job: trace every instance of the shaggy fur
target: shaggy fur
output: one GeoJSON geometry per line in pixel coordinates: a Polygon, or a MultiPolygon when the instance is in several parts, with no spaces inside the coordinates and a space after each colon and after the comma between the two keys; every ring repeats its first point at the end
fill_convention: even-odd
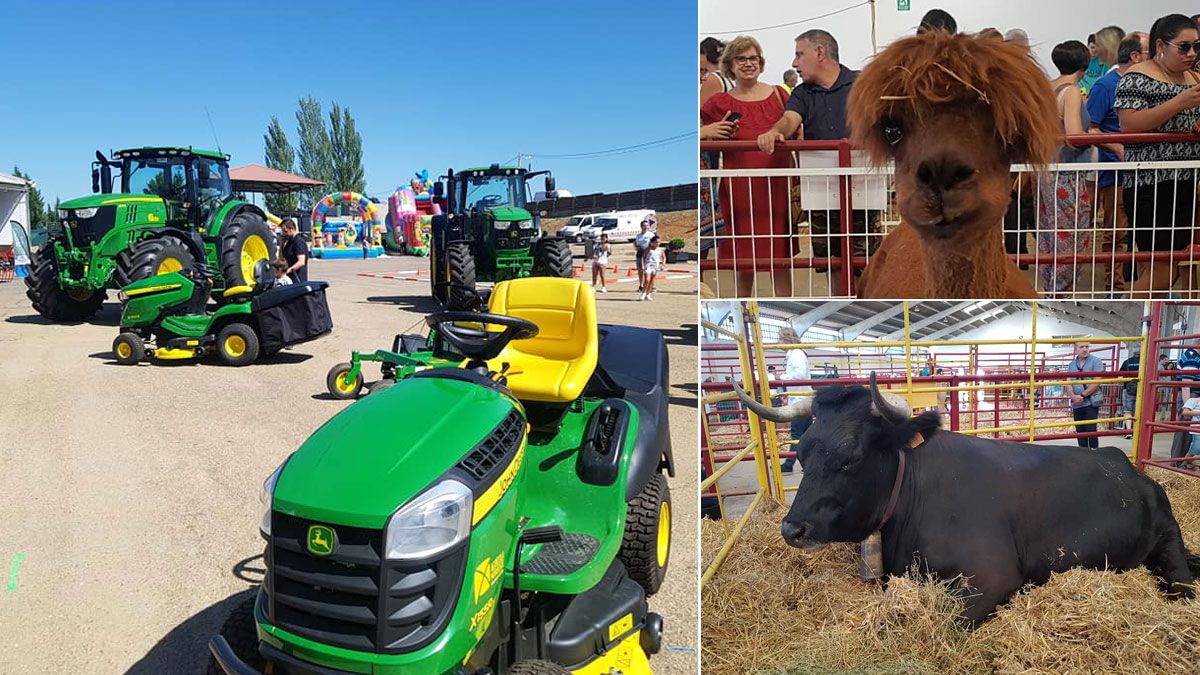
{"type": "Polygon", "coordinates": [[[1041,167],[1052,160],[1062,135],[1053,95],[1044,74],[1022,47],[996,40],[936,31],[895,42],[873,60],[857,78],[848,101],[848,123],[853,144],[865,150],[876,166],[895,159],[897,200],[903,224],[888,236],[864,273],[860,287],[860,297],[919,298],[1035,297],[1034,289],[1004,254],[1001,227],[1011,188],[1010,163],[1026,163],[1041,167]],[[940,161],[949,153],[968,162],[975,174],[946,193],[928,191],[916,180],[921,162],[940,161]],[[950,228],[921,223],[921,217],[941,208],[954,223],[950,228]]]}

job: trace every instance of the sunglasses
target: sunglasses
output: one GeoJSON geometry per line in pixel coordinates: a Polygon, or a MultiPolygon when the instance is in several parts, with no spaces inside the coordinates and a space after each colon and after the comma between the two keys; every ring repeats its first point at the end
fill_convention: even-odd
{"type": "Polygon", "coordinates": [[[1169,41],[1163,41],[1173,46],[1174,46],[1179,50],[1181,54],[1196,53],[1200,50],[1200,41],[1188,42],[1180,42],[1180,43],[1169,41]]]}

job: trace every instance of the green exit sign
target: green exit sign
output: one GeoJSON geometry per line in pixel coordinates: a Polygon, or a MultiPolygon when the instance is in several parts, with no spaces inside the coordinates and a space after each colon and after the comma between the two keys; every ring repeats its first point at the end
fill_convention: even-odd
{"type": "Polygon", "coordinates": [[[911,0],[897,0],[898,7],[898,11],[910,11],[911,0]]]}

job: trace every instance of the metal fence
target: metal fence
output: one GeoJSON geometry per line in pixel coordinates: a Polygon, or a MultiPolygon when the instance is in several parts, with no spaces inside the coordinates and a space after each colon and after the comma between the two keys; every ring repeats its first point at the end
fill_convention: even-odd
{"type": "MultiPolygon", "coordinates": [[[[701,169],[701,277],[717,297],[856,297],[858,278],[887,235],[901,220],[896,207],[893,167],[872,168],[846,140],[789,142],[780,146],[790,152],[792,168],[734,169],[724,167],[727,152],[758,152],[754,143],[739,141],[701,142],[701,152],[717,167],[701,169]],[[726,223],[719,203],[737,204],[726,223]]],[[[1162,297],[1173,290],[1177,297],[1200,297],[1200,246],[1192,246],[1197,210],[1199,162],[1088,162],[1053,164],[1039,172],[1026,165],[1012,165],[1012,197],[1007,214],[995,230],[996,241],[1022,269],[1042,297],[1108,298],[1147,297],[1155,289],[1162,297]],[[1116,187],[1098,187],[1101,178],[1116,180],[1116,187]],[[1119,186],[1125,179],[1134,185],[1128,191],[1119,186]],[[1132,215],[1138,228],[1128,227],[1132,215]]],[[[1119,143],[1200,142],[1193,134],[1087,134],[1064,137],[1079,149],[1119,143]]]]}

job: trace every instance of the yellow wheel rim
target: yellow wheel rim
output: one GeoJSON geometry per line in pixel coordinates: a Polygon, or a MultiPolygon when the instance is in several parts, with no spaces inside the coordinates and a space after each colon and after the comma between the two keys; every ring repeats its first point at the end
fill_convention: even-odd
{"type": "Polygon", "coordinates": [[[355,379],[350,379],[348,370],[337,378],[335,383],[338,390],[343,393],[351,393],[354,389],[354,385],[355,379]]]}
{"type": "Polygon", "coordinates": [[[122,342],[117,347],[116,351],[118,358],[123,359],[129,359],[132,355],[132,347],[128,343],[122,342]]]}
{"type": "Polygon", "coordinates": [[[244,284],[249,285],[255,282],[254,272],[256,264],[261,260],[269,260],[269,251],[265,241],[258,235],[249,235],[243,242],[241,250],[241,268],[244,284]]]}
{"type": "Polygon", "coordinates": [[[68,296],[73,300],[81,302],[89,299],[93,296],[93,291],[85,289],[69,289],[67,292],[68,296]]]}
{"type": "Polygon", "coordinates": [[[660,511],[660,518],[658,526],[656,551],[657,555],[657,563],[660,568],[665,566],[667,561],[670,545],[670,507],[668,502],[663,502],[660,511]]]}
{"type": "Polygon", "coordinates": [[[181,261],[174,257],[169,257],[162,260],[159,265],[156,273],[158,275],[181,271],[183,269],[183,265],[181,261]]]}
{"type": "Polygon", "coordinates": [[[246,347],[246,342],[243,337],[236,335],[229,335],[224,342],[224,348],[227,354],[233,357],[239,357],[245,353],[246,347]]]}

